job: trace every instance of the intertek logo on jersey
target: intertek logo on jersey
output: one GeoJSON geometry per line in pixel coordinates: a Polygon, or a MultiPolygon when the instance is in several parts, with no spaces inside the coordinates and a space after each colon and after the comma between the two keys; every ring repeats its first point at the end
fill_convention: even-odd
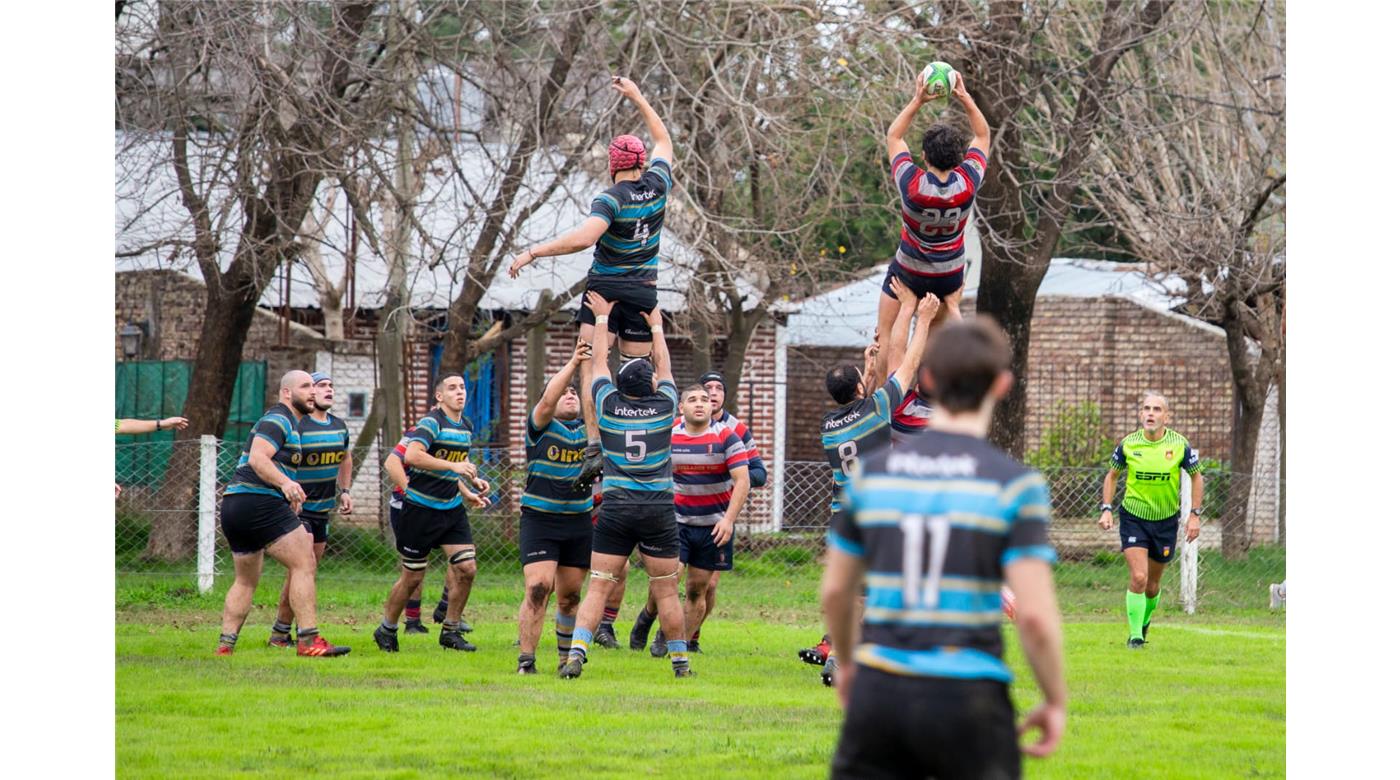
{"type": "Polygon", "coordinates": [[[892,454],[887,460],[887,468],[892,473],[908,474],[914,476],[955,477],[975,477],[977,461],[972,455],[941,455],[934,457],[905,452],[892,454]]]}
{"type": "Polygon", "coordinates": [[[861,410],[856,410],[843,417],[824,421],[823,425],[824,429],[832,429],[841,427],[850,423],[858,419],[861,414],[861,410]]]}
{"type": "Polygon", "coordinates": [[[445,449],[439,449],[433,453],[433,457],[450,462],[462,462],[467,460],[468,452],[453,451],[449,451],[445,449]]]}
{"type": "Polygon", "coordinates": [[[653,410],[628,407],[618,407],[607,412],[612,415],[630,417],[653,416],[657,413],[653,410]]]}
{"type": "Polygon", "coordinates": [[[657,197],[657,193],[652,190],[643,190],[629,194],[630,199],[637,202],[649,200],[657,197]]]}
{"type": "Polygon", "coordinates": [[[550,445],[546,451],[546,455],[547,459],[554,462],[567,463],[573,463],[583,461],[583,450],[563,448],[556,445],[550,445]]]}
{"type": "Polygon", "coordinates": [[[312,451],[304,456],[304,465],[311,466],[337,465],[343,461],[346,454],[345,451],[323,452],[316,452],[312,451]]]}

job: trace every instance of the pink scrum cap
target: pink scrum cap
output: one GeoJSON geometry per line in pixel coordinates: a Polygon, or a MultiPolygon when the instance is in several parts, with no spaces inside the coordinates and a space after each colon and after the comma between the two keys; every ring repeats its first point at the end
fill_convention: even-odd
{"type": "Polygon", "coordinates": [[[644,145],[640,139],[632,135],[620,135],[611,141],[608,148],[609,158],[609,176],[615,175],[618,171],[641,167],[645,164],[646,150],[644,145]]]}

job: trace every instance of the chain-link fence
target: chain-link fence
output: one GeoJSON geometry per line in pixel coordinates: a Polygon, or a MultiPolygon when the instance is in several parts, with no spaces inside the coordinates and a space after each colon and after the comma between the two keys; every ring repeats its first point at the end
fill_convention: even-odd
{"type": "MultiPolygon", "coordinates": [[[[199,441],[126,444],[117,446],[117,483],[123,488],[116,502],[116,567],[119,574],[153,574],[184,577],[206,589],[216,575],[232,571],[227,547],[218,529],[219,496],[237,463],[238,449],[208,437],[199,441]]],[[[1166,568],[1163,590],[1167,602],[1188,609],[1218,612],[1267,606],[1267,585],[1285,579],[1285,536],[1281,511],[1283,483],[1210,469],[1205,474],[1204,522],[1200,541],[1187,546],[1183,521],[1178,539],[1180,562],[1166,568]]],[[[792,461],[774,465],[768,486],[754,490],[736,533],[735,576],[818,579],[833,494],[830,467],[825,462],[792,461]]],[[[1103,531],[1097,525],[1104,472],[1103,468],[1046,468],[1052,499],[1051,539],[1061,558],[1056,575],[1062,604],[1067,611],[1115,613],[1121,611],[1126,579],[1117,530],[1103,531]]],[[[396,575],[397,559],[388,520],[388,485],[369,501],[362,492],[350,516],[333,515],[320,577],[386,582],[396,575]]],[[[518,571],[518,503],[524,475],[522,466],[511,462],[507,449],[482,449],[478,455],[482,477],[492,484],[489,507],[469,513],[482,571],[518,571]]],[[[378,474],[380,465],[368,461],[360,467],[378,474]]]]}

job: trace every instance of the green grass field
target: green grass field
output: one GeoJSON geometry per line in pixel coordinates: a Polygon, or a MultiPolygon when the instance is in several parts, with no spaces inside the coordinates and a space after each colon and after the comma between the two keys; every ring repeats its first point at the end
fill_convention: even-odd
{"type": "MultiPolygon", "coordinates": [[[[833,693],[820,685],[816,668],[798,662],[794,651],[819,637],[815,577],[804,569],[786,578],[731,578],[721,585],[719,613],[707,622],[694,680],[674,680],[666,662],[640,652],[595,650],[581,680],[515,676],[514,619],[522,587],[506,574],[482,575],[468,608],[476,654],[447,653],[432,636],[401,636],[401,654],[378,653],[370,637],[389,579],[325,578],[320,593],[323,633],[355,650],[342,659],[305,659],[263,646],[281,573],[271,566],[233,659],[213,657],[225,580],[208,596],[197,595],[186,577],[124,575],[117,581],[117,768],[121,776],[284,776],[309,772],[331,776],[402,777],[454,774],[481,777],[537,777],[550,775],[824,777],[842,716],[833,693]]],[[[1127,629],[1104,607],[1067,614],[1065,645],[1072,700],[1066,737],[1055,757],[1025,764],[1027,776],[1054,778],[1191,777],[1283,777],[1285,764],[1284,619],[1261,610],[1187,616],[1171,610],[1155,619],[1147,649],[1129,654],[1123,645],[1127,629]]],[[[1016,671],[1015,700],[1022,711],[1038,699],[1032,677],[1008,628],[1009,659],[1016,671]]],[[[618,627],[625,634],[642,598],[634,583],[618,627]]],[[[547,622],[540,654],[542,668],[550,665],[553,637],[547,622]]],[[[442,581],[430,573],[430,589],[442,581]]]]}

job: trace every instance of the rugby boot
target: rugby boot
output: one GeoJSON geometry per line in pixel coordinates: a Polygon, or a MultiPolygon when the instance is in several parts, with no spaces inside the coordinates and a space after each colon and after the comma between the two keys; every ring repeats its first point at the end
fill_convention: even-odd
{"type": "Polygon", "coordinates": [[[411,619],[405,622],[404,630],[405,634],[421,634],[425,635],[431,632],[426,628],[420,619],[415,620],[411,619]]]}
{"type": "Polygon", "coordinates": [[[688,640],[687,649],[687,653],[701,653],[703,652],[697,639],[688,640]]]}
{"type": "Polygon", "coordinates": [[[297,656],[318,657],[332,657],[346,655],[351,651],[351,647],[333,645],[329,643],[322,636],[318,635],[311,641],[297,641],[297,656]]]}
{"type": "Polygon", "coordinates": [[[292,646],[292,641],[289,633],[285,633],[272,632],[267,643],[269,647],[280,648],[288,648],[292,646]]]}
{"type": "Polygon", "coordinates": [[[824,686],[831,687],[834,683],[834,676],[838,667],[835,657],[828,656],[823,665],[821,673],[821,679],[824,686]]]}
{"type": "Polygon", "coordinates": [[[648,635],[654,624],[644,624],[639,621],[634,624],[629,636],[629,649],[636,651],[644,650],[647,646],[648,635]]]}
{"type": "Polygon", "coordinates": [[[558,669],[558,676],[563,679],[574,679],[581,676],[583,669],[583,660],[579,657],[572,657],[558,669]]]}
{"type": "Polygon", "coordinates": [[[669,654],[664,633],[659,628],[656,632],[649,650],[652,657],[659,658],[665,657],[669,654]]]}
{"type": "Polygon", "coordinates": [[[581,492],[590,489],[603,470],[603,459],[600,444],[589,443],[585,448],[581,474],[574,483],[574,490],[581,492]]]}
{"type": "Polygon", "coordinates": [[[398,637],[396,631],[391,631],[380,625],[373,633],[373,637],[376,644],[379,649],[386,652],[399,652],[398,637]]]}
{"type": "Polygon", "coordinates": [[[697,676],[695,672],[688,666],[685,667],[674,669],[674,676],[677,678],[688,678],[697,676]]]}
{"type": "Polygon", "coordinates": [[[440,633],[439,644],[445,649],[470,652],[476,651],[477,647],[463,637],[460,631],[451,631],[444,628],[440,633]]]}
{"type": "Polygon", "coordinates": [[[806,663],[814,665],[824,665],[831,651],[830,639],[828,635],[824,635],[821,641],[815,647],[800,649],[797,653],[800,659],[806,663]]]}
{"type": "Polygon", "coordinates": [[[600,626],[594,637],[594,644],[607,649],[618,649],[620,645],[615,634],[614,629],[612,625],[600,626]]]}
{"type": "Polygon", "coordinates": [[[448,607],[447,603],[443,601],[440,601],[433,611],[432,617],[433,623],[443,623],[445,620],[448,607]]]}
{"type": "Polygon", "coordinates": [[[226,645],[220,645],[216,650],[216,656],[229,656],[233,655],[233,647],[226,645]]]}
{"type": "Polygon", "coordinates": [[[1134,650],[1141,649],[1145,646],[1145,640],[1136,638],[1130,638],[1127,643],[1127,647],[1134,650]]]}
{"type": "Polygon", "coordinates": [[[533,675],[537,673],[536,663],[534,657],[523,657],[518,660],[517,674],[524,675],[533,675]]]}

